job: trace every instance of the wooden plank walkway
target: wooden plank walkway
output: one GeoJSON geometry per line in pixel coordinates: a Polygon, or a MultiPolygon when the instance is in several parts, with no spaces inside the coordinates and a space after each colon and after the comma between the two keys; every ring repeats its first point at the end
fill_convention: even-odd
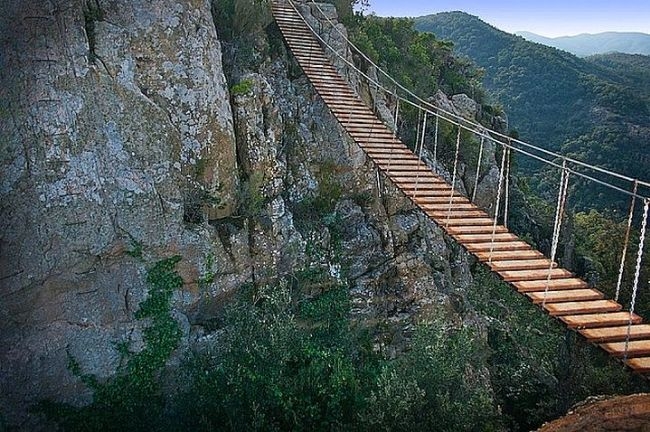
{"type": "Polygon", "coordinates": [[[623,312],[620,303],[604,299],[603,294],[565,269],[560,268],[504,227],[498,225],[493,236],[493,218],[455,191],[452,198],[452,187],[430,169],[376,117],[334,68],[317,39],[290,3],[282,0],[272,0],[273,14],[288,46],[319,95],[348,134],[385,175],[426,214],[481,262],[550,315],[556,317],[569,327],[616,358],[623,358],[627,347],[626,365],[638,373],[650,373],[650,325],[644,324],[638,315],[623,312]],[[631,321],[630,340],[626,347],[626,339],[631,321]]]}

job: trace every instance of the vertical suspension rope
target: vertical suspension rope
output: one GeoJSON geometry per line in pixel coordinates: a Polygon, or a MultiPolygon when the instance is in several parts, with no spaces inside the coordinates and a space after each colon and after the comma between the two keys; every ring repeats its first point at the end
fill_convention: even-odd
{"type": "Polygon", "coordinates": [[[435,130],[434,145],[433,159],[434,163],[434,169],[437,174],[438,170],[437,157],[438,147],[438,143],[439,137],[438,139],[439,131],[439,122],[440,118],[439,114],[436,114],[435,130]]]}
{"type": "Polygon", "coordinates": [[[505,188],[504,210],[504,214],[503,219],[505,228],[508,228],[509,209],[510,197],[509,198],[510,192],[510,178],[511,156],[511,149],[509,146],[507,150],[506,163],[505,188]]]}
{"type": "Polygon", "coordinates": [[[489,263],[492,264],[492,258],[494,250],[496,231],[497,226],[503,185],[503,179],[505,171],[506,154],[507,150],[505,144],[502,144],[502,153],[501,164],[499,174],[497,197],[494,216],[491,239],[489,258],[489,263]]]}
{"type": "Polygon", "coordinates": [[[382,194],[380,176],[380,171],[378,168],[376,171],[376,177],[378,194],[378,198],[380,199],[382,198],[382,194]]]}
{"type": "Polygon", "coordinates": [[[451,188],[451,193],[449,203],[448,212],[446,221],[446,225],[448,227],[451,216],[452,207],[455,191],[455,187],[457,176],[457,170],[459,158],[459,154],[461,134],[461,128],[459,124],[458,129],[454,162],[452,181],[451,188]]]}
{"type": "MultiPolygon", "coordinates": [[[[428,114],[425,111],[424,116],[420,141],[420,147],[418,156],[420,163],[422,163],[423,149],[425,141],[428,114]]],[[[414,193],[414,200],[417,196],[419,186],[420,168],[419,166],[418,168],[414,193]]],[[[417,150],[417,142],[416,144],[416,152],[417,150]]]]}
{"type": "MultiPolygon", "coordinates": [[[[397,89],[395,89],[394,95],[396,99],[396,105],[394,123],[394,132],[393,137],[395,141],[397,141],[398,133],[398,122],[400,107],[400,100],[397,93],[397,89]]],[[[391,144],[390,157],[388,167],[389,172],[392,165],[393,154],[394,150],[394,143],[391,144]]]]}
{"type": "Polygon", "coordinates": [[[619,271],[616,289],[615,300],[618,302],[620,295],[625,264],[626,262],[626,257],[629,245],[631,230],[636,202],[636,195],[638,191],[638,180],[634,180],[633,195],[631,201],[630,209],[628,217],[627,227],[625,237],[624,244],[619,271]]]}
{"type": "Polygon", "coordinates": [[[650,198],[645,198],[644,203],[643,218],[641,228],[641,233],[640,237],[636,263],[631,304],[624,352],[624,361],[626,361],[628,356],[628,351],[635,306],[637,294],[644,250],[648,218],[648,214],[650,207],[650,198]]]}
{"type": "Polygon", "coordinates": [[[482,136],[481,139],[478,160],[477,165],[475,182],[473,191],[472,196],[472,202],[475,203],[478,185],[479,183],[479,178],[482,161],[483,154],[484,150],[485,138],[486,137],[482,136]]]}
{"type": "Polygon", "coordinates": [[[397,91],[395,91],[394,95],[396,99],[396,107],[394,117],[394,137],[396,138],[398,134],[398,122],[400,107],[400,100],[397,94],[397,91]]]}
{"type": "Polygon", "coordinates": [[[414,144],[414,148],[413,152],[417,154],[420,138],[421,119],[422,117],[422,109],[420,108],[419,107],[418,112],[417,129],[414,144]]]}
{"type": "Polygon", "coordinates": [[[420,148],[419,155],[419,159],[422,160],[423,153],[423,149],[425,142],[426,132],[428,117],[428,113],[425,112],[424,115],[423,125],[421,137],[420,148]]]}
{"type": "Polygon", "coordinates": [[[550,262],[545,286],[544,299],[543,297],[542,307],[545,307],[550,284],[552,271],[554,267],[559,241],[567,194],[570,174],[567,168],[567,161],[563,160],[563,165],[559,191],[558,196],[558,201],[556,209],[554,228],[551,250],[550,262]]]}

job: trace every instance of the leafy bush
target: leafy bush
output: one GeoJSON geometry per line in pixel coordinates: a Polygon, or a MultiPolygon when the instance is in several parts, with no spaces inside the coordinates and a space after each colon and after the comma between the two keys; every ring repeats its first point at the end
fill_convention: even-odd
{"type": "Polygon", "coordinates": [[[373,391],[366,418],[372,426],[380,430],[429,431],[482,431],[499,430],[498,414],[486,381],[479,377],[486,372],[480,368],[484,364],[486,348],[477,339],[476,333],[468,327],[448,330],[443,322],[422,323],[417,329],[411,349],[408,353],[385,365],[378,379],[378,385],[373,391]]]}
{"type": "Polygon", "coordinates": [[[249,94],[252,90],[254,84],[252,80],[244,79],[237,84],[231,87],[230,92],[232,97],[249,94]]]}
{"type": "Polygon", "coordinates": [[[478,371],[473,364],[483,362],[475,334],[467,329],[449,332],[439,323],[424,325],[418,330],[412,351],[393,361],[385,359],[374,351],[367,331],[350,321],[350,301],[347,287],[333,285],[324,274],[300,273],[293,291],[286,286],[252,289],[228,310],[221,348],[216,356],[195,358],[193,390],[179,399],[191,401],[185,411],[183,427],[193,430],[374,430],[489,430],[496,420],[496,412],[486,386],[469,379],[468,371],[478,371]],[[331,287],[318,297],[306,297],[295,289],[309,282],[302,279],[313,279],[331,287]]]}
{"type": "Polygon", "coordinates": [[[194,430],[323,430],[349,428],[356,420],[356,414],[363,402],[360,391],[364,384],[359,359],[369,355],[359,349],[349,324],[347,298],[341,288],[333,289],[318,299],[300,299],[296,305],[288,287],[268,287],[258,290],[253,289],[228,310],[222,348],[216,361],[199,360],[200,368],[196,370],[194,390],[182,399],[193,401],[186,417],[189,427],[194,430]]]}

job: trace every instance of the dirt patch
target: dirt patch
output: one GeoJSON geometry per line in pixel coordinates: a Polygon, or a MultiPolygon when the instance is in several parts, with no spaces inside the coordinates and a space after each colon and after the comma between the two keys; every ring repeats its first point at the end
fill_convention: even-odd
{"type": "Polygon", "coordinates": [[[615,397],[602,400],[589,400],[573,408],[565,417],[550,423],[545,424],[538,432],[567,432],[590,431],[597,432],[601,431],[640,432],[650,432],[650,394],[642,394],[620,397],[615,397]]]}

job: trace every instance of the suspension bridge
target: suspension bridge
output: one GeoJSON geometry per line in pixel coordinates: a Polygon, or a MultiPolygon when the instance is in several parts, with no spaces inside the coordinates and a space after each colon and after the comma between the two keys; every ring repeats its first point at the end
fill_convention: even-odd
{"type": "Polygon", "coordinates": [[[313,0],[304,2],[321,14],[318,18],[347,41],[348,47],[362,57],[390,82],[391,90],[361,70],[343,54],[331,47],[302,13],[295,0],[272,0],[272,13],[288,47],[319,95],[346,132],[385,176],[452,238],[516,290],[549,314],[638,373],[650,375],[650,325],[634,312],[644,251],[650,198],[639,192],[641,188],[650,188],[650,184],[557,154],[496,132],[425,101],[398,83],[355,46],[313,0]],[[615,300],[605,299],[604,294],[556,263],[557,252],[571,178],[577,178],[613,189],[629,197],[631,201],[626,237],[622,248],[620,269],[615,300]],[[507,229],[507,210],[499,222],[500,208],[507,209],[510,171],[509,157],[512,152],[529,157],[561,171],[550,257],[547,257],[507,229]],[[496,209],[494,217],[474,204],[484,146],[489,141],[502,148],[496,209]],[[433,148],[434,158],[438,150],[439,130],[443,122],[457,129],[454,163],[451,184],[428,165],[423,157],[427,128],[435,128],[433,148]],[[387,125],[364,102],[333,65],[332,58],[343,64],[374,88],[396,101],[392,124],[387,125]],[[453,187],[458,181],[458,164],[462,130],[475,135],[481,143],[473,196],[467,197],[453,187]],[[397,132],[400,104],[408,104],[420,113],[415,149],[411,149],[398,138],[397,132]],[[619,301],[628,248],[638,247],[632,286],[632,301],[627,311],[619,301]],[[642,208],[639,245],[631,245],[630,236],[638,202],[642,208]],[[630,183],[630,190],[620,187],[608,178],[630,183]]]}

